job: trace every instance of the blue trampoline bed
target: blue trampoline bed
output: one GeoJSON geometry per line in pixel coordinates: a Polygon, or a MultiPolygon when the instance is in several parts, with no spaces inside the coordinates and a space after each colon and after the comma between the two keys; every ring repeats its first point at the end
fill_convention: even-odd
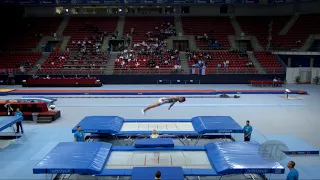
{"type": "Polygon", "coordinates": [[[284,174],[284,167],[277,162],[263,159],[259,150],[260,144],[253,142],[225,142],[209,143],[204,146],[180,146],[165,148],[137,148],[133,146],[112,146],[112,144],[100,142],[85,142],[81,143],[73,142],[64,142],[59,144],[42,160],[33,169],[33,174],[75,174],[90,175],[98,177],[101,176],[131,176],[131,180],[146,180],[154,179],[154,175],[157,170],[161,171],[163,180],[183,180],[185,176],[222,176],[232,174],[284,174]]]}
{"type": "Polygon", "coordinates": [[[200,139],[204,136],[217,135],[217,134],[224,135],[228,134],[231,138],[231,133],[243,133],[243,129],[234,119],[229,116],[199,116],[188,119],[125,119],[121,117],[115,116],[87,116],[76,125],[72,130],[73,133],[77,131],[77,126],[81,126],[83,131],[86,133],[97,134],[109,134],[113,136],[117,140],[121,137],[126,137],[130,139],[133,137],[145,137],[151,135],[153,129],[157,130],[157,134],[167,137],[177,137],[190,138],[194,137],[197,139],[194,145],[196,145],[200,139]]]}

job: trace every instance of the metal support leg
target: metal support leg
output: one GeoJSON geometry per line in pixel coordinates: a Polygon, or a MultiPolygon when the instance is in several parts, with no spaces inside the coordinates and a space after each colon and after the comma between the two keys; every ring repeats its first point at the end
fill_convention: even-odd
{"type": "Polygon", "coordinates": [[[199,135],[197,138],[195,143],[194,144],[195,147],[199,141],[202,137],[202,135],[199,135]]]}
{"type": "Polygon", "coordinates": [[[112,135],[119,145],[121,145],[121,144],[117,136],[113,134],[112,135]]]}

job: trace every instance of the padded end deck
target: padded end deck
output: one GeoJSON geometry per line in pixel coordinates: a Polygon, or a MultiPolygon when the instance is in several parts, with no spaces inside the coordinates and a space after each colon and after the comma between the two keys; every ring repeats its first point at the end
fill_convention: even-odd
{"type": "Polygon", "coordinates": [[[193,126],[196,132],[200,133],[198,134],[217,133],[241,133],[243,132],[243,128],[232,118],[229,116],[198,116],[191,119],[193,126]]]}
{"type": "Polygon", "coordinates": [[[174,143],[172,139],[170,138],[158,138],[154,139],[146,139],[136,140],[135,143],[135,147],[137,148],[141,148],[158,147],[174,147],[174,143]]]}
{"type": "Polygon", "coordinates": [[[86,127],[82,130],[86,133],[107,133],[114,134],[119,132],[123,124],[124,120],[124,118],[116,116],[87,116],[79,122],[72,130],[73,133],[77,131],[77,126],[81,126],[86,127]]]}
{"type": "Polygon", "coordinates": [[[15,123],[23,121],[23,116],[20,117],[16,116],[1,116],[0,119],[0,131],[2,131],[15,124],[15,123]]]}
{"type": "Polygon", "coordinates": [[[134,167],[132,171],[132,173],[131,180],[154,180],[156,172],[159,171],[161,172],[161,180],[184,180],[184,174],[182,168],[183,167],[175,167],[169,166],[171,167],[134,167]]]}
{"type": "Polygon", "coordinates": [[[285,170],[283,166],[282,166],[277,162],[269,160],[263,159],[259,151],[260,144],[253,142],[218,142],[216,143],[210,143],[205,146],[209,160],[216,170],[218,174],[263,174],[267,173],[274,174],[283,174],[285,170]]]}
{"type": "Polygon", "coordinates": [[[104,168],[107,160],[109,156],[111,150],[112,144],[99,142],[90,142],[92,143],[84,142],[62,142],[57,145],[33,170],[33,174],[97,174],[101,172],[104,168]]]}

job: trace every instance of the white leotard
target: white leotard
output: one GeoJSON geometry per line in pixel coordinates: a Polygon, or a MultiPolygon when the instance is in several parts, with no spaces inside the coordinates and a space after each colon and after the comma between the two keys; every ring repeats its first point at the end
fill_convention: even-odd
{"type": "Polygon", "coordinates": [[[164,98],[160,98],[159,101],[160,105],[161,105],[165,104],[170,103],[170,104],[176,102],[175,100],[169,100],[164,98]]]}

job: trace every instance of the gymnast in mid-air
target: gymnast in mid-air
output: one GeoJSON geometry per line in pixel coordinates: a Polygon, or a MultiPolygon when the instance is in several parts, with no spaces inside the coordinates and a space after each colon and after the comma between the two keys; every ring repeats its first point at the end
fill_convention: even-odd
{"type": "Polygon", "coordinates": [[[186,101],[185,97],[172,96],[174,97],[166,98],[161,98],[155,103],[150,105],[144,109],[142,109],[142,114],[145,115],[146,111],[148,111],[150,109],[160,106],[164,104],[170,104],[169,108],[167,109],[170,110],[171,108],[176,102],[180,102],[181,103],[186,101]]]}

